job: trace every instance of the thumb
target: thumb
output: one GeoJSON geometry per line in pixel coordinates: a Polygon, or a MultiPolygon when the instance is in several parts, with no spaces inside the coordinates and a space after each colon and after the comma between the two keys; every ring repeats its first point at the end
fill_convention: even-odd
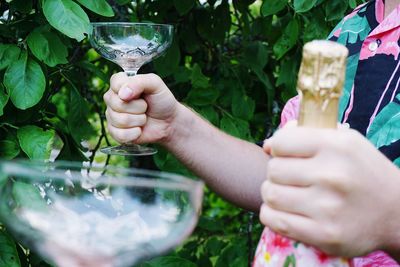
{"type": "Polygon", "coordinates": [[[139,98],[143,94],[149,95],[158,93],[167,87],[166,86],[160,77],[154,74],[141,74],[135,76],[129,77],[125,79],[123,84],[118,91],[118,95],[120,99],[127,102],[128,101],[139,98]]]}
{"type": "Polygon", "coordinates": [[[128,85],[125,85],[119,90],[118,95],[120,99],[127,102],[137,97],[134,90],[129,87],[128,85]]]}

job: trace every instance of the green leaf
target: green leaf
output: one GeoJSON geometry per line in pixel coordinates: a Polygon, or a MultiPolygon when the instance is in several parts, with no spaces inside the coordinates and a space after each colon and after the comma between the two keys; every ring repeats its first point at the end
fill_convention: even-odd
{"type": "Polygon", "coordinates": [[[278,59],[282,58],[287,52],[295,46],[298,40],[299,34],[299,25],[296,19],[294,17],[289,23],[284,30],[282,35],[275,44],[273,48],[274,53],[278,59]]]}
{"type": "Polygon", "coordinates": [[[324,12],[320,9],[315,9],[317,10],[313,11],[309,19],[305,23],[304,28],[308,30],[303,32],[303,37],[304,43],[309,42],[316,39],[326,39],[329,34],[332,31],[331,27],[332,26],[327,23],[322,23],[320,22],[325,20],[325,16],[324,12]]]}
{"type": "Polygon", "coordinates": [[[214,256],[218,256],[223,249],[227,244],[226,242],[221,239],[217,238],[216,236],[212,236],[211,238],[207,240],[206,247],[207,250],[209,254],[214,256]]]}
{"type": "Polygon", "coordinates": [[[84,39],[86,34],[88,34],[91,30],[90,22],[88,16],[80,6],[71,0],[43,0],[43,12],[46,18],[53,27],[69,37],[80,41],[84,39]]]}
{"type": "Polygon", "coordinates": [[[288,3],[288,0],[264,0],[262,5],[261,8],[261,14],[264,16],[268,16],[273,15],[284,9],[288,3]]]}
{"type": "Polygon", "coordinates": [[[183,267],[196,267],[197,265],[190,261],[186,259],[174,256],[166,256],[162,257],[156,258],[143,264],[143,267],[178,267],[176,266],[183,267]]]}
{"type": "Polygon", "coordinates": [[[268,106],[269,108],[272,106],[272,102],[274,98],[275,93],[275,89],[271,83],[271,82],[268,76],[265,72],[261,70],[260,70],[255,71],[255,72],[260,81],[264,86],[265,90],[267,94],[268,100],[268,106]]]}
{"type": "Polygon", "coordinates": [[[131,0],[117,0],[117,4],[121,6],[122,6],[127,4],[133,1],[131,0]]]}
{"type": "Polygon", "coordinates": [[[243,139],[249,140],[250,138],[250,133],[249,126],[248,122],[241,120],[241,119],[228,116],[223,116],[220,123],[220,128],[227,133],[236,137],[243,139]]]}
{"type": "Polygon", "coordinates": [[[66,161],[74,161],[78,162],[87,161],[89,160],[82,152],[76,144],[76,143],[71,136],[62,135],[62,140],[64,144],[61,150],[59,155],[57,156],[57,160],[66,161]]]}
{"type": "Polygon", "coordinates": [[[348,7],[348,3],[347,0],[337,0],[333,1],[326,1],[325,7],[326,19],[327,21],[331,21],[338,20],[342,19],[346,12],[348,7]]]}
{"type": "Polygon", "coordinates": [[[90,10],[100,15],[107,17],[112,17],[114,16],[114,12],[112,8],[107,2],[106,0],[77,0],[80,4],[84,6],[90,10]]]}
{"type": "Polygon", "coordinates": [[[193,176],[187,168],[173,155],[163,148],[162,147],[158,147],[158,152],[154,157],[154,161],[158,168],[163,171],[175,173],[183,175],[189,177],[193,176]]]}
{"type": "Polygon", "coordinates": [[[184,15],[186,14],[195,6],[196,2],[195,0],[174,0],[174,3],[175,7],[180,15],[184,15]]]}
{"type": "Polygon", "coordinates": [[[5,137],[4,136],[0,142],[0,158],[6,159],[9,160],[14,158],[18,156],[20,152],[20,148],[19,143],[17,137],[16,130],[12,129],[7,133],[5,137]]]}
{"type": "Polygon", "coordinates": [[[55,138],[55,132],[52,130],[48,130],[46,131],[36,126],[31,125],[18,128],[17,135],[21,149],[25,152],[30,159],[39,160],[49,160],[51,152],[53,143],[55,138]]]}
{"type": "Polygon", "coordinates": [[[223,232],[225,228],[225,226],[220,220],[210,217],[208,217],[204,215],[203,215],[199,218],[198,227],[200,228],[207,231],[212,232],[223,232]]]}
{"type": "Polygon", "coordinates": [[[132,2],[132,0],[116,0],[116,2],[120,5],[124,5],[132,2]]]}
{"type": "Polygon", "coordinates": [[[211,88],[194,88],[190,91],[186,100],[189,103],[193,105],[202,106],[213,104],[214,104],[220,94],[220,91],[213,87],[209,87],[211,88]]]}
{"type": "Polygon", "coordinates": [[[232,108],[232,113],[234,116],[248,121],[252,119],[254,115],[255,109],[255,101],[245,94],[239,90],[235,90],[233,95],[232,108]]]}
{"type": "Polygon", "coordinates": [[[53,67],[59,64],[64,64],[68,63],[67,57],[68,55],[68,51],[67,47],[63,44],[58,35],[47,30],[42,28],[43,29],[36,29],[28,36],[27,41],[28,45],[32,52],[38,59],[42,61],[49,66],[53,67]]]}
{"type": "Polygon", "coordinates": [[[32,9],[33,6],[32,1],[33,0],[12,0],[10,4],[10,9],[13,10],[17,10],[17,11],[25,14],[29,13],[32,9]]]}
{"type": "Polygon", "coordinates": [[[279,71],[278,78],[276,81],[276,86],[280,86],[282,85],[285,87],[281,94],[283,99],[285,102],[297,94],[296,87],[297,77],[298,65],[299,65],[298,61],[294,58],[290,58],[289,60],[281,61],[282,66],[281,64],[279,71]]]}
{"type": "Polygon", "coordinates": [[[16,245],[11,236],[7,233],[6,233],[4,229],[0,229],[0,266],[5,267],[20,267],[21,265],[16,247],[16,245]]]}
{"type": "Polygon", "coordinates": [[[156,70],[157,73],[163,77],[164,77],[168,76],[177,72],[177,69],[179,65],[180,59],[180,53],[179,42],[176,40],[174,40],[170,48],[169,48],[164,56],[160,57],[154,61],[154,66],[156,70]]]}
{"type": "Polygon", "coordinates": [[[17,205],[23,208],[26,208],[30,210],[46,211],[48,207],[46,201],[41,195],[39,189],[39,188],[32,184],[17,181],[13,182],[13,196],[17,205]]]}
{"type": "Polygon", "coordinates": [[[294,0],[294,8],[297,13],[303,13],[308,11],[313,8],[318,1],[319,0],[294,0]]]}
{"type": "Polygon", "coordinates": [[[102,80],[103,82],[108,83],[110,78],[98,67],[95,65],[87,61],[84,61],[77,63],[77,67],[78,66],[92,73],[96,77],[102,80]]]}
{"type": "Polygon", "coordinates": [[[217,112],[212,106],[208,105],[206,106],[201,107],[195,110],[200,114],[206,119],[210,122],[215,125],[218,125],[219,123],[219,116],[217,112]]]}
{"type": "Polygon", "coordinates": [[[93,129],[88,121],[89,109],[89,105],[85,99],[83,98],[74,86],[70,91],[69,105],[68,122],[68,128],[76,143],[79,144],[84,140],[88,139],[90,137],[95,133],[93,129]]]}
{"type": "Polygon", "coordinates": [[[197,64],[195,64],[192,71],[191,78],[192,86],[195,88],[207,88],[209,85],[209,78],[203,74],[201,69],[199,65],[197,64]]]}
{"type": "Polygon", "coordinates": [[[6,159],[9,160],[14,158],[19,155],[20,151],[19,144],[14,140],[1,140],[0,143],[0,158],[6,159]]]}
{"type": "Polygon", "coordinates": [[[24,110],[33,106],[37,104],[41,99],[45,90],[46,84],[45,77],[41,68],[39,64],[33,60],[27,57],[26,51],[23,56],[18,60],[14,62],[10,65],[6,71],[4,78],[4,83],[11,100],[14,105],[18,108],[24,110]]]}
{"type": "Polygon", "coordinates": [[[176,72],[174,74],[174,78],[177,83],[185,83],[191,80],[192,72],[192,70],[186,67],[184,67],[180,66],[176,72]]]}
{"type": "Polygon", "coordinates": [[[233,267],[239,267],[248,266],[248,264],[247,253],[243,253],[247,248],[245,239],[239,240],[241,239],[237,238],[230,241],[231,244],[224,248],[220,254],[220,256],[217,261],[215,266],[218,267],[224,267],[228,266],[233,267]]]}
{"type": "Polygon", "coordinates": [[[0,70],[7,68],[10,64],[11,63],[17,60],[21,52],[21,50],[16,45],[6,44],[0,44],[0,70]]]}
{"type": "Polygon", "coordinates": [[[352,9],[356,8],[357,4],[357,1],[355,0],[349,0],[348,3],[349,1],[349,5],[351,9],[352,9]]]}
{"type": "MultiPolygon", "coordinates": [[[[389,145],[394,142],[400,139],[400,104],[395,102],[391,102],[380,111],[377,116],[374,120],[369,129],[367,133],[367,137],[377,148],[389,145]]],[[[395,98],[400,101],[400,94],[395,98]]]]}
{"type": "Polygon", "coordinates": [[[240,133],[238,128],[236,124],[235,123],[234,119],[229,118],[229,117],[226,116],[221,119],[220,126],[221,130],[233,136],[238,137],[240,136],[240,133]]]}
{"type": "Polygon", "coordinates": [[[4,88],[2,84],[0,82],[0,118],[3,114],[3,110],[6,105],[8,101],[9,97],[4,91],[4,88]]]}
{"type": "Polygon", "coordinates": [[[264,68],[268,61],[269,56],[267,46],[262,43],[263,42],[257,41],[259,42],[252,42],[248,45],[245,47],[243,56],[244,58],[244,63],[250,67],[253,71],[261,70],[264,68]]]}

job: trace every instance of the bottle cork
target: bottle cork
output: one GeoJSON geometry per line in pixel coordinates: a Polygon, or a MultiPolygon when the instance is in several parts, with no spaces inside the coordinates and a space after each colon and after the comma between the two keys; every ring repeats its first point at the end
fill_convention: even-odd
{"type": "Polygon", "coordinates": [[[301,100],[298,124],[300,126],[322,128],[336,128],[338,120],[338,109],[339,99],[342,93],[345,78],[346,62],[348,54],[348,49],[344,46],[335,42],[322,40],[316,40],[306,44],[303,49],[303,57],[299,73],[297,85],[297,90],[301,100]]]}

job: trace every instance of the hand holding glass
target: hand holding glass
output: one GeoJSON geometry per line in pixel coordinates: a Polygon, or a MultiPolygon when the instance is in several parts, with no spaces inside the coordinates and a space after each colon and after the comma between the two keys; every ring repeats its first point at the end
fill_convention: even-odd
{"type": "MultiPolygon", "coordinates": [[[[90,42],[94,49],[103,57],[119,65],[129,77],[136,75],[141,66],[151,61],[161,55],[171,45],[173,36],[173,26],[164,24],[140,23],[126,23],[113,22],[109,23],[92,23],[92,32],[90,36],[90,42]]],[[[113,155],[140,156],[151,155],[157,152],[155,149],[132,144],[122,144],[124,145],[103,148],[100,150],[104,153],[113,155]]]]}

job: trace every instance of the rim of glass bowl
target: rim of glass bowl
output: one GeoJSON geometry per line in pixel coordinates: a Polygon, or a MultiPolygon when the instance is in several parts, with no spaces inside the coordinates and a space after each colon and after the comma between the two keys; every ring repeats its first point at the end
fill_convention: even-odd
{"type": "Polygon", "coordinates": [[[162,24],[154,23],[148,22],[150,23],[142,22],[91,22],[91,25],[94,26],[120,26],[118,27],[125,26],[144,26],[165,27],[172,28],[173,30],[174,26],[171,24],[162,24]]]}
{"type": "Polygon", "coordinates": [[[61,180],[69,179],[70,181],[77,182],[81,181],[81,176],[66,176],[66,171],[79,171],[94,170],[100,172],[107,170],[118,175],[105,175],[101,174],[100,177],[93,178],[87,177],[90,182],[97,186],[106,184],[116,186],[126,186],[153,187],[167,189],[187,191],[202,194],[204,183],[199,180],[194,180],[181,175],[166,172],[143,169],[119,167],[113,166],[91,166],[85,163],[64,161],[49,162],[26,160],[18,160],[6,161],[0,160],[0,174],[20,176],[30,179],[36,179],[36,181],[41,181],[40,177],[43,177],[43,181],[49,178],[61,180]],[[44,178],[42,174],[46,174],[44,178]]]}

